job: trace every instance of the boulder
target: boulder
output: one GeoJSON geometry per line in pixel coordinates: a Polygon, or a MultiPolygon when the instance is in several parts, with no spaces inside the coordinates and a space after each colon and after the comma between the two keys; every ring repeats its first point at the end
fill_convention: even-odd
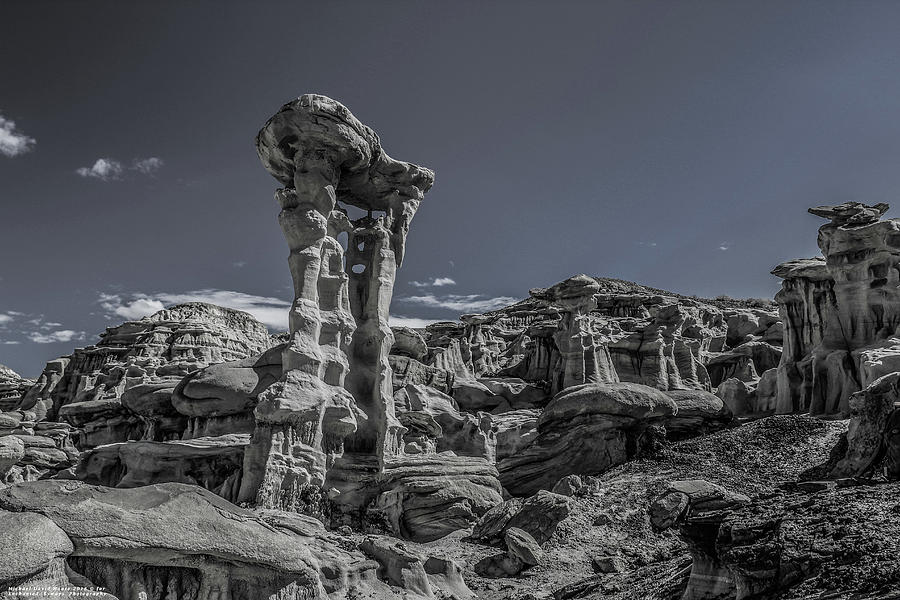
{"type": "Polygon", "coordinates": [[[677,412],[665,422],[668,439],[677,440],[704,434],[724,428],[732,421],[733,417],[731,412],[722,399],[712,393],[700,390],[671,390],[664,393],[677,404],[677,412]]]}
{"type": "Polygon", "coordinates": [[[540,415],[537,425],[538,433],[528,446],[499,461],[500,480],[508,491],[515,495],[530,495],[541,489],[550,489],[560,478],[570,474],[595,475],[644,453],[655,451],[665,436],[662,424],[677,412],[677,404],[661,391],[644,385],[629,383],[608,383],[604,384],[586,384],[569,388],[557,394],[540,415]]]}
{"type": "Polygon", "coordinates": [[[377,512],[383,515],[395,535],[418,542],[433,541],[456,531],[470,527],[492,507],[502,502],[501,488],[494,467],[481,458],[457,456],[446,452],[440,454],[407,456],[387,463],[383,473],[378,476],[379,493],[374,505],[377,512]]]}
{"type": "Polygon", "coordinates": [[[571,507],[569,499],[559,494],[542,490],[526,500],[516,499],[508,500],[486,512],[473,529],[470,539],[489,544],[497,544],[504,540],[508,529],[517,528],[529,534],[540,546],[549,540],[558,526],[569,514],[571,507]]]}
{"type": "Polygon", "coordinates": [[[543,560],[543,552],[540,546],[534,538],[527,532],[521,529],[514,527],[510,527],[506,529],[504,536],[504,541],[510,556],[517,559],[527,566],[534,566],[540,564],[543,560]]]}

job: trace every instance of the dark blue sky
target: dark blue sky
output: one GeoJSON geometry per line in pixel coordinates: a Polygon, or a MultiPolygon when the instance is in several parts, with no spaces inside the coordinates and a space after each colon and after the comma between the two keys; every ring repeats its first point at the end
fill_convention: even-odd
{"type": "Polygon", "coordinates": [[[290,298],[285,244],[276,220],[275,181],[261,168],[253,147],[254,133],[282,103],[304,92],[320,92],[339,100],[379,133],[390,155],[435,169],[436,181],[413,223],[406,260],[397,280],[394,315],[434,320],[484,308],[577,273],[619,277],[687,294],[771,297],[778,285],[768,271],[782,260],[815,254],[817,219],[804,213],[808,206],[845,201],[892,202],[900,183],[900,6],[894,2],[523,2],[32,2],[5,2],[0,10],[0,213],[0,362],[33,377],[46,360],[91,342],[104,327],[177,300],[207,298],[249,308],[275,324],[290,298]],[[449,277],[455,285],[414,286],[449,277]]]}

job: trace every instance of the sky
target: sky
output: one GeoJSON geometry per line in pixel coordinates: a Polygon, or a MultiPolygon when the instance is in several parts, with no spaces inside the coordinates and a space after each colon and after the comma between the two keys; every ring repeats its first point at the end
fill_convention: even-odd
{"type": "Polygon", "coordinates": [[[34,378],[48,360],[97,341],[103,329],[181,301],[203,300],[249,310],[275,330],[283,328],[292,293],[273,193],[278,184],[260,165],[253,142],[257,130],[282,104],[306,92],[322,93],[338,100],[378,133],[390,156],[434,169],[437,178],[412,224],[392,306],[392,322],[416,324],[490,310],[577,273],[616,277],[689,295],[771,298],[780,285],[769,270],[785,260],[819,254],[815,241],[820,220],[806,213],[806,207],[852,200],[891,203],[900,178],[900,2],[569,1],[93,2],[14,0],[0,6],[0,363],[34,378]]]}

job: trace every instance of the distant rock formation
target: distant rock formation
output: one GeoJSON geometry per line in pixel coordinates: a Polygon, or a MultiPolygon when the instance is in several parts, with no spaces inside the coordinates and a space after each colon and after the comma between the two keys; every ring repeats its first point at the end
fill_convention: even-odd
{"type": "Polygon", "coordinates": [[[270,337],[264,325],[245,312],[202,303],[187,303],[159,311],[148,317],[108,328],[96,345],[76,349],[72,355],[49,362],[35,384],[28,390],[18,409],[36,412],[38,419],[59,420],[75,426],[74,437],[77,448],[88,449],[104,444],[144,439],[160,441],[181,438],[187,416],[178,412],[171,403],[172,392],[185,375],[211,364],[248,358],[258,354],[271,345],[270,337]]]}
{"type": "Polygon", "coordinates": [[[33,381],[22,377],[11,369],[3,365],[0,365],[0,411],[7,411],[16,408],[24,394],[34,383],[33,381]]]}

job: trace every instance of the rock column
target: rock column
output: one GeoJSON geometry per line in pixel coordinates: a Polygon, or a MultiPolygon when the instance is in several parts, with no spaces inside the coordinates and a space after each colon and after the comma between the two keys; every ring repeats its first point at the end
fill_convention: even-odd
{"type": "Polygon", "coordinates": [[[284,351],[282,380],[262,392],[255,410],[256,426],[245,460],[240,500],[264,505],[303,511],[313,510],[333,462],[347,451],[374,463],[379,471],[388,457],[399,453],[403,429],[393,415],[392,376],[387,356],[394,339],[388,321],[396,267],[401,263],[411,220],[434,176],[430,170],[392,159],[382,149],[377,135],[354,117],[346,107],[328,97],[307,94],[287,104],[267,122],[257,136],[257,149],[264,167],[285,186],[275,194],[281,206],[279,221],[290,249],[289,264],[294,283],[294,299],[290,314],[290,340],[284,351]],[[366,211],[366,216],[352,221],[347,213],[349,205],[366,211]],[[338,235],[348,233],[346,261],[338,235]]]}

